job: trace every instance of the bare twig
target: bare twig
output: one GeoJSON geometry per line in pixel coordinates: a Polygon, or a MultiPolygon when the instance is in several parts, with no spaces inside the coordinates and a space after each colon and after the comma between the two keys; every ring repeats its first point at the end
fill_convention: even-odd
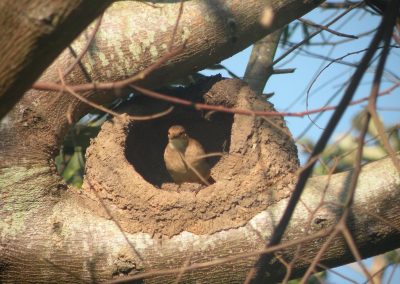
{"type": "Polygon", "coordinates": [[[367,278],[370,279],[371,283],[373,284],[376,282],[375,281],[371,274],[362,261],[362,257],[349,230],[346,224],[343,222],[344,225],[341,228],[341,232],[345,239],[352,253],[361,269],[367,278]]]}
{"type": "MultiPolygon", "coordinates": [[[[365,49],[364,49],[348,53],[345,55],[335,59],[333,59],[322,69],[318,72],[318,73],[313,79],[309,85],[308,89],[307,90],[307,98],[313,86],[322,73],[333,64],[338,62],[347,57],[353,55],[368,51],[368,48],[367,48],[365,49]]],[[[396,88],[400,85],[400,81],[399,83],[394,84],[390,90],[392,90],[396,88]]],[[[368,95],[368,99],[364,99],[361,101],[367,101],[369,100],[369,96],[368,95]]],[[[357,67],[356,63],[355,65],[354,63],[353,67],[357,67]]],[[[356,103],[354,103],[352,104],[357,104],[357,100],[356,103]]],[[[358,100],[358,102],[362,102],[360,101],[358,100]]],[[[381,48],[380,46],[378,49],[381,48]]],[[[392,47],[397,47],[395,46],[394,46],[392,47]]],[[[385,93],[387,93],[386,90],[385,93]]]]}
{"type": "Polygon", "coordinates": [[[172,33],[170,42],[168,46],[168,51],[171,52],[172,50],[174,41],[176,36],[177,30],[181,17],[183,13],[184,2],[185,1],[181,0],[179,9],[178,14],[175,25],[174,26],[173,31],[172,33]]]}
{"type": "MultiPolygon", "coordinates": [[[[310,42],[309,41],[308,46],[336,46],[340,44],[346,43],[352,41],[353,41],[353,39],[345,38],[347,39],[343,39],[334,41],[322,41],[316,42],[318,41],[310,42]]],[[[375,29],[371,30],[370,30],[357,34],[356,36],[359,38],[368,36],[372,34],[377,30],[375,29]]],[[[295,44],[296,43],[290,42],[292,41],[287,41],[286,43],[291,46],[295,44]]]]}
{"type": "MultiPolygon", "coordinates": [[[[307,42],[312,38],[319,34],[319,33],[324,30],[321,28],[317,31],[316,31],[308,36],[307,38],[296,44],[279,57],[275,59],[271,66],[275,65],[276,64],[286,57],[292,52],[302,45],[307,42]]],[[[361,5],[362,2],[358,2],[348,8],[342,13],[336,17],[331,21],[327,24],[326,23],[325,27],[329,27],[330,26],[336,22],[352,10],[357,7],[361,5]]]]}
{"type": "Polygon", "coordinates": [[[300,284],[305,284],[307,280],[313,272],[319,261],[327,250],[334,239],[337,236],[338,232],[337,230],[334,230],[327,238],[323,245],[322,245],[320,249],[314,258],[305,274],[304,274],[300,284]]]}
{"type": "MultiPolygon", "coordinates": [[[[356,284],[358,284],[358,282],[348,277],[348,276],[338,272],[334,270],[330,270],[330,268],[320,263],[317,263],[317,266],[321,268],[326,271],[329,270],[329,272],[338,276],[349,282],[356,284]]],[[[312,262],[312,260],[303,256],[299,256],[299,258],[310,263],[312,262]]]]}
{"type": "Polygon", "coordinates": [[[188,256],[181,268],[181,270],[178,274],[176,280],[175,278],[174,284],[178,284],[181,280],[183,276],[186,271],[186,269],[190,264],[193,252],[191,252],[188,256]]]}
{"type": "MultiPolygon", "coordinates": [[[[195,174],[205,185],[210,186],[210,184],[200,172],[188,161],[182,153],[178,151],[180,157],[184,163],[185,164],[189,167],[189,169],[195,173],[195,174]]],[[[199,158],[197,157],[197,159],[201,159],[199,158]]]]}
{"type": "MultiPolygon", "coordinates": [[[[384,90],[377,95],[379,96],[383,96],[390,95],[396,88],[400,87],[400,82],[394,84],[390,87],[384,90]]],[[[308,132],[312,125],[315,125],[315,123],[319,116],[318,116],[303,130],[295,140],[296,142],[308,132]]],[[[355,105],[359,104],[363,102],[367,102],[369,100],[370,96],[366,96],[368,97],[361,98],[357,100],[355,100],[349,103],[349,105],[355,105]]],[[[319,113],[320,116],[323,112],[324,111],[333,110],[337,107],[335,106],[328,106],[320,108],[320,110],[324,110],[319,113]]]]}
{"type": "MultiPolygon", "coordinates": [[[[331,179],[332,176],[336,168],[337,164],[337,159],[336,161],[333,165],[329,170],[328,177],[328,179],[325,186],[321,196],[320,202],[316,207],[316,208],[312,210],[307,206],[305,202],[302,202],[303,206],[310,212],[310,216],[306,225],[305,231],[308,232],[308,231],[311,227],[314,217],[320,208],[325,205],[324,198],[328,189],[331,179]]],[[[296,260],[300,258],[302,256],[300,255],[302,244],[299,244],[295,252],[292,260],[288,265],[288,266],[292,271],[295,264],[296,260]]],[[[291,274],[287,273],[283,282],[285,283],[285,280],[289,282],[291,274]]]]}
{"type": "Polygon", "coordinates": [[[213,153],[209,153],[202,155],[195,156],[197,157],[193,160],[195,161],[206,158],[213,157],[217,157],[217,156],[219,157],[224,155],[223,153],[219,152],[215,152],[213,153]]]}
{"type": "Polygon", "coordinates": [[[320,5],[321,8],[326,9],[348,9],[348,8],[357,4],[362,3],[363,6],[364,4],[364,2],[363,1],[357,2],[343,1],[345,2],[325,2],[320,5]]]}
{"type": "MultiPolygon", "coordinates": [[[[68,93],[72,95],[81,101],[89,105],[94,108],[116,117],[121,118],[122,114],[113,111],[107,108],[89,100],[83,96],[77,93],[69,87],[65,85],[64,86],[65,82],[63,78],[60,70],[58,70],[59,72],[61,82],[67,92],[68,93]]],[[[166,110],[159,113],[154,114],[145,116],[139,116],[125,115],[128,119],[144,121],[145,120],[150,120],[158,118],[166,115],[172,112],[173,108],[174,107],[171,107],[166,110]]]]}
{"type": "MultiPolygon", "coordinates": [[[[195,108],[196,109],[208,110],[229,113],[244,115],[268,117],[269,116],[280,116],[301,117],[305,116],[309,114],[319,113],[325,111],[331,110],[335,110],[338,106],[329,106],[325,107],[302,112],[287,112],[265,111],[256,111],[246,109],[230,108],[218,105],[212,105],[201,103],[195,103],[191,101],[167,95],[163,94],[135,85],[129,85],[134,89],[139,92],[150,97],[154,98],[159,99],[173,103],[195,108]]],[[[394,85],[380,95],[387,95],[396,88],[400,86],[400,83],[394,85]]],[[[368,100],[368,98],[363,98],[349,103],[350,105],[354,105],[368,100]]]]}
{"type": "Polygon", "coordinates": [[[98,31],[102,21],[103,15],[102,13],[98,19],[95,26],[93,31],[86,44],[83,49],[80,53],[76,58],[74,62],[63,72],[63,77],[67,77],[74,68],[81,60],[84,56],[88,50],[94,39],[98,31]]]}
{"type": "Polygon", "coordinates": [[[326,26],[317,24],[309,20],[304,19],[300,18],[298,20],[303,23],[326,31],[338,36],[343,37],[354,39],[358,39],[358,37],[353,35],[350,35],[338,32],[329,28],[326,26]]]}
{"type": "Polygon", "coordinates": [[[273,75],[284,74],[294,73],[296,69],[297,68],[288,68],[284,69],[274,69],[272,72],[273,75]]]}

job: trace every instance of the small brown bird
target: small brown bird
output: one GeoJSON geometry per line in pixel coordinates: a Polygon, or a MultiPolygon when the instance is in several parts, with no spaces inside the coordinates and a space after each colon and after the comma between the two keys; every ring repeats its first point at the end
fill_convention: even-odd
{"type": "Polygon", "coordinates": [[[210,167],[205,158],[202,158],[205,152],[201,144],[196,140],[188,136],[183,126],[179,125],[172,125],[168,131],[168,139],[169,141],[165,149],[164,156],[165,165],[168,171],[175,183],[179,184],[187,182],[192,183],[199,183],[209,185],[210,183],[210,167]]]}

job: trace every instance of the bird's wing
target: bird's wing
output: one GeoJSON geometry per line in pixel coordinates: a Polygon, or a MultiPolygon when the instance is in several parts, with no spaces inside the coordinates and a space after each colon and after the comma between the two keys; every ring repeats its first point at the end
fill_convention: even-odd
{"type": "Polygon", "coordinates": [[[201,159],[201,156],[205,155],[205,153],[204,149],[200,143],[196,140],[191,138],[189,138],[189,141],[188,146],[185,152],[185,157],[190,160],[195,162],[197,160],[201,159]]]}

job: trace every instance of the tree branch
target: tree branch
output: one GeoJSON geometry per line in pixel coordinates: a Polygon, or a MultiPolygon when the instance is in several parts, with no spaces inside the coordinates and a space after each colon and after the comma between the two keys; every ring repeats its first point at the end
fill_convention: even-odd
{"type": "MultiPolygon", "coordinates": [[[[283,200],[257,215],[246,225],[237,229],[222,231],[209,236],[183,232],[172,238],[154,239],[150,234],[142,233],[133,234],[123,233],[111,218],[102,218],[87,208],[94,208],[98,201],[82,200],[82,193],[53,188],[53,201],[58,194],[62,197],[57,203],[42,203],[36,207],[35,202],[41,194],[41,187],[56,183],[54,179],[40,180],[32,177],[46,174],[45,168],[32,170],[20,166],[12,172],[0,170],[0,179],[3,196],[0,211],[1,220],[0,227],[3,237],[1,242],[2,256],[0,261],[3,267],[0,279],[13,279],[16,283],[28,278],[32,281],[39,282],[49,281],[55,277],[61,282],[80,281],[104,281],[120,275],[151,271],[164,268],[161,278],[157,278],[157,273],[152,274],[154,282],[166,283],[174,280],[179,270],[171,271],[171,275],[165,275],[165,267],[178,268],[184,265],[188,254],[192,255],[191,265],[200,269],[193,271],[190,264],[184,269],[192,271],[181,276],[183,282],[199,280],[219,283],[238,282],[243,281],[249,268],[253,265],[255,258],[263,248],[265,239],[270,238],[272,229],[283,213],[288,200],[283,200]],[[11,218],[18,218],[29,227],[6,222],[11,218]],[[23,181],[25,186],[17,191],[13,190],[23,181]],[[206,264],[219,259],[216,266],[206,264]],[[233,257],[238,253],[247,252],[239,258],[233,257]],[[225,273],[234,267],[235,273],[225,273]],[[222,261],[224,257],[229,257],[226,262],[222,261]],[[28,209],[24,204],[32,204],[28,209]]],[[[363,166],[350,215],[349,228],[363,256],[368,257],[397,247],[400,234],[400,218],[397,213],[400,194],[400,178],[390,159],[386,159],[363,166]],[[382,217],[388,222],[381,222],[382,217]]],[[[282,244],[289,240],[294,241],[328,229],[338,221],[342,206],[338,201],[344,202],[352,171],[333,175],[329,178],[324,176],[311,178],[303,194],[303,203],[298,205],[285,235],[282,244]],[[307,223],[311,224],[310,231],[304,232],[297,228],[307,228],[307,223]],[[310,208],[318,208],[314,215],[309,212],[310,208]],[[325,201],[321,207],[321,198],[325,201]]],[[[351,262],[353,258],[345,242],[340,237],[329,248],[321,260],[325,265],[332,267],[351,262]]],[[[309,237],[308,242],[303,243],[300,255],[307,255],[307,259],[312,259],[325,239],[319,238],[313,241],[309,237]]],[[[285,268],[277,262],[273,265],[275,273],[266,278],[268,282],[278,282],[285,274],[285,268]]],[[[301,275],[310,263],[306,260],[297,260],[293,273],[293,277],[301,275]]],[[[298,246],[279,251],[286,259],[290,258],[298,246]]]]}
{"type": "Polygon", "coordinates": [[[17,103],[24,93],[64,48],[92,21],[110,4],[112,0],[103,0],[99,1],[91,0],[87,1],[73,0],[55,0],[37,1],[23,0],[19,1],[3,0],[0,4],[0,39],[0,56],[1,60],[0,69],[0,119],[17,103]]]}

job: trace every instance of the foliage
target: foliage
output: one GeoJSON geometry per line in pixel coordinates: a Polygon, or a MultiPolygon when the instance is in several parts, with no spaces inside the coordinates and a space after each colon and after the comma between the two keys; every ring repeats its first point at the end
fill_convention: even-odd
{"type": "Polygon", "coordinates": [[[83,180],[85,160],[84,155],[85,152],[90,143],[90,139],[96,136],[100,130],[102,123],[106,120],[107,116],[106,115],[90,114],[81,119],[80,121],[72,126],[60,150],[59,154],[55,159],[55,161],[58,171],[66,182],[77,187],[81,187],[83,180]]]}
{"type": "MultiPolygon", "coordinates": [[[[333,173],[345,171],[353,167],[358,143],[357,139],[360,133],[362,125],[362,118],[366,113],[362,111],[355,115],[352,120],[352,125],[353,131],[349,133],[337,135],[336,141],[327,147],[320,158],[320,163],[315,169],[314,174],[320,175],[329,174],[331,166],[335,166],[333,173]]],[[[369,162],[375,161],[385,157],[388,155],[380,140],[378,132],[375,125],[371,119],[366,139],[366,145],[364,145],[363,154],[363,162],[369,162]]],[[[386,131],[388,134],[389,140],[392,146],[395,151],[400,151],[400,124],[388,126],[386,131]]],[[[306,138],[301,140],[299,144],[303,145],[303,152],[306,153],[306,149],[311,149],[314,147],[314,143],[309,139],[306,138]]]]}

